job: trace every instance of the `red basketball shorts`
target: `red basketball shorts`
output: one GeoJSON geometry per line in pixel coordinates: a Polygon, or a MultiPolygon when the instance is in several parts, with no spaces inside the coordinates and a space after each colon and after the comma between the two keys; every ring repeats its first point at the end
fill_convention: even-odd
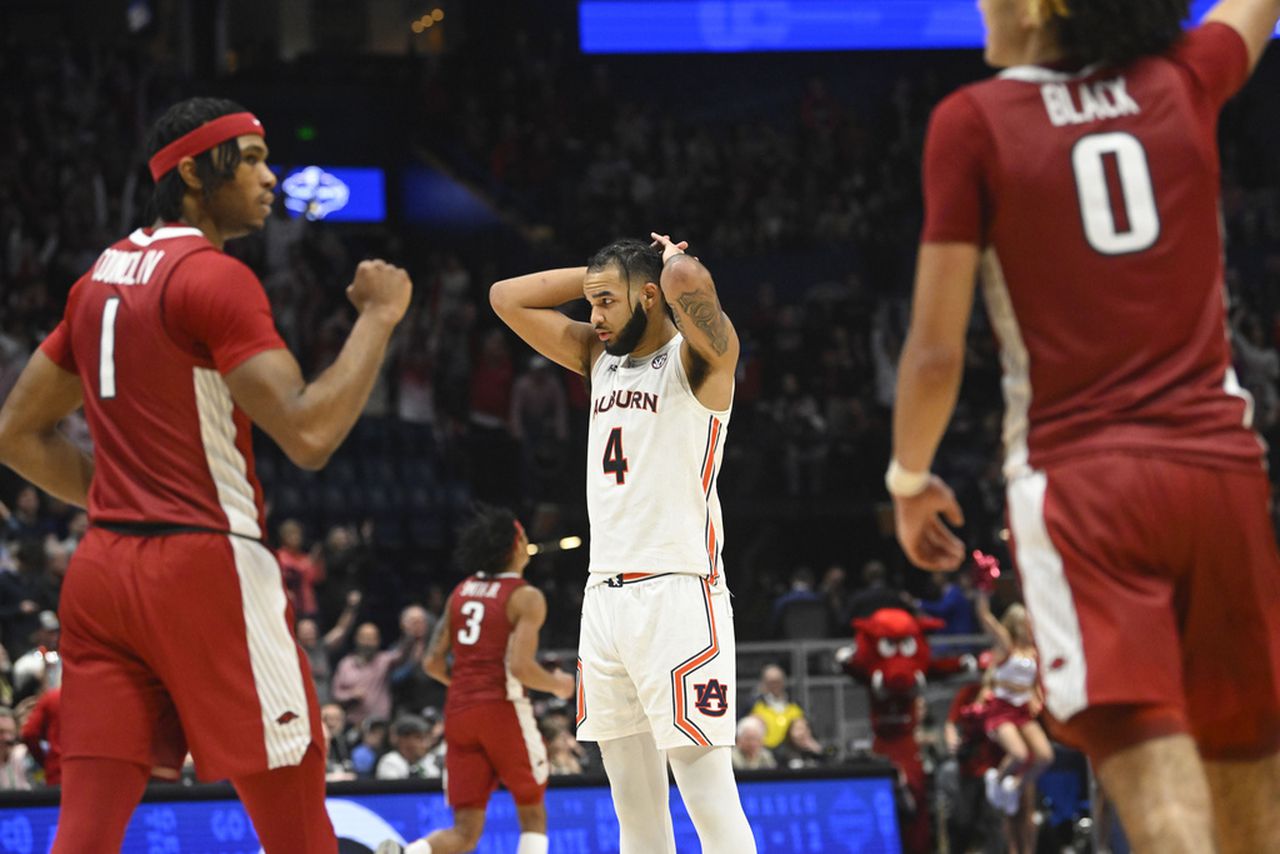
{"type": "Polygon", "coordinates": [[[63,756],[110,758],[161,768],[179,768],[189,748],[201,779],[235,777],[298,764],[311,743],[324,750],[315,692],[308,665],[291,634],[292,618],[274,556],[258,542],[232,536],[192,533],[147,537],[121,535],[93,527],[72,557],[61,596],[63,676],[63,756]]]}
{"type": "Polygon", "coordinates": [[[446,750],[445,790],[448,803],[454,809],[484,809],[499,781],[508,789],[517,805],[526,806],[542,803],[550,770],[545,747],[528,700],[490,702],[456,711],[446,708],[445,730],[446,750]]]}
{"type": "Polygon", "coordinates": [[[1270,487],[1264,472],[1216,469],[1136,455],[1106,454],[1065,462],[1011,481],[1007,493],[1014,552],[1039,653],[1047,708],[1056,721],[1065,722],[1086,708],[1116,705],[1155,705],[1180,710],[1204,757],[1214,760],[1257,759],[1280,750],[1280,565],[1270,515],[1270,487]]]}

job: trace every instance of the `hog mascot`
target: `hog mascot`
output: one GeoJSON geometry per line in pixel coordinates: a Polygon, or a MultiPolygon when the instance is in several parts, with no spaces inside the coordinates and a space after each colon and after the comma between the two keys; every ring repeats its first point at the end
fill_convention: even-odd
{"type": "Polygon", "coordinates": [[[976,670],[976,663],[971,655],[934,659],[924,632],[943,628],[943,621],[928,617],[918,617],[901,608],[883,608],[864,619],[856,619],[852,623],[855,633],[854,645],[837,653],[846,672],[869,690],[874,752],[892,761],[901,771],[915,805],[914,813],[903,829],[903,848],[912,854],[923,854],[932,850],[925,774],[915,733],[921,717],[927,680],[976,670]]]}

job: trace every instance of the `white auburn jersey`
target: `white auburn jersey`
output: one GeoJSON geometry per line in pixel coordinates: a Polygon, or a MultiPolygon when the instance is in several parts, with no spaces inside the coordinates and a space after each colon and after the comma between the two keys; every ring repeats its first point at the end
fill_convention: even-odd
{"type": "Polygon", "coordinates": [[[723,525],[716,486],[731,409],[710,411],[694,395],[680,357],[682,335],[677,334],[659,350],[640,359],[602,354],[592,367],[587,469],[587,496],[591,535],[589,588],[622,575],[680,573],[704,576],[714,585],[722,574],[723,525]]]}

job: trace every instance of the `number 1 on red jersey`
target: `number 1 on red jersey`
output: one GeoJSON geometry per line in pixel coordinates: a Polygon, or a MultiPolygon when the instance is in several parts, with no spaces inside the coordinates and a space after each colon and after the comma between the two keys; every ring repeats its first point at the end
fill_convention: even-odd
{"type": "Polygon", "coordinates": [[[115,323],[120,302],[120,297],[111,297],[104,302],[100,344],[100,378],[99,395],[100,399],[113,399],[116,395],[115,367],[114,362],[115,336],[115,323]]]}

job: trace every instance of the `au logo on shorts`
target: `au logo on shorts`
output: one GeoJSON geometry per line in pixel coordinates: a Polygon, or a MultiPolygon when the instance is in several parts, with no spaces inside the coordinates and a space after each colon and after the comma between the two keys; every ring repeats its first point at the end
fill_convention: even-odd
{"type": "Polygon", "coordinates": [[[695,707],[706,716],[716,717],[722,717],[728,709],[727,698],[727,688],[716,679],[712,679],[705,683],[695,685],[696,697],[695,707]]]}

